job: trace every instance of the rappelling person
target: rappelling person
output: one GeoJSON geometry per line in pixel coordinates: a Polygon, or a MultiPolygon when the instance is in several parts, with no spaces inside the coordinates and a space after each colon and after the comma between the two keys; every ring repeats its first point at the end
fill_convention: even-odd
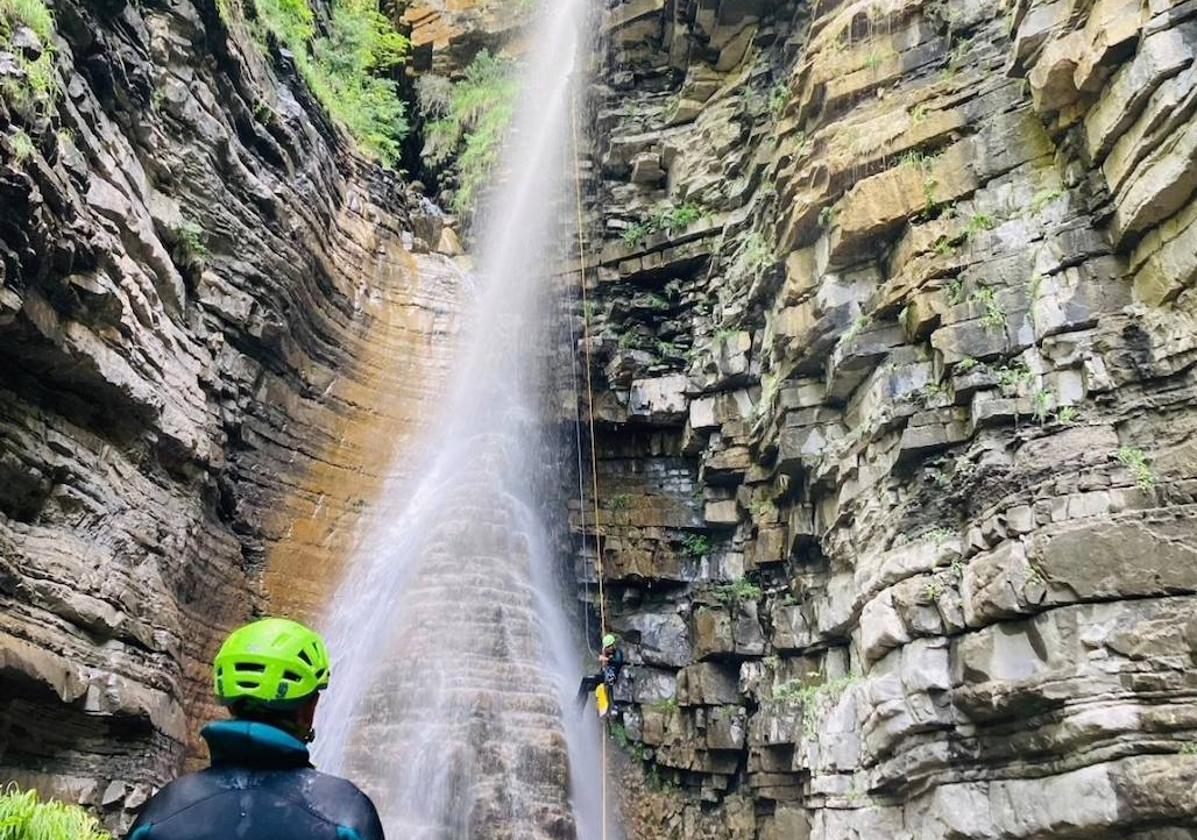
{"type": "Polygon", "coordinates": [[[582,677],[577,696],[579,709],[584,707],[588,696],[592,691],[595,695],[597,707],[600,717],[606,717],[613,706],[613,702],[615,685],[625,664],[624,654],[618,645],[619,640],[615,634],[605,634],[602,640],[602,648],[598,657],[599,673],[582,677]]]}
{"type": "Polygon", "coordinates": [[[385,836],[373,802],[351,782],[313,770],[307,746],[314,738],[313,724],[319,693],[329,685],[330,662],[320,635],[295,621],[269,617],[240,627],[227,638],[214,659],[215,697],[231,711],[232,719],[207,724],[201,731],[212,755],[210,768],[172,781],[148,802],[125,840],[376,840],[385,836]]]}

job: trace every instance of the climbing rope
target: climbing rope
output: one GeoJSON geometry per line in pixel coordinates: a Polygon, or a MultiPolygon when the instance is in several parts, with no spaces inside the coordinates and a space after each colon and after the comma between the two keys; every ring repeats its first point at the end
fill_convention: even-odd
{"type": "MultiPolygon", "coordinates": [[[[594,397],[592,375],[590,332],[590,316],[587,286],[587,252],[583,226],[582,171],[578,132],[576,93],[571,102],[571,131],[572,137],[580,284],[583,320],[583,341],[590,455],[591,488],[593,507],[595,562],[600,629],[600,636],[607,633],[603,564],[602,538],[599,520],[599,492],[594,414],[594,397]]],[[[601,835],[603,840],[607,838],[607,737],[601,737],[601,835]]],[[[585,501],[580,494],[581,509],[585,511],[585,501]]],[[[583,541],[585,538],[585,516],[583,512],[583,541]]]]}

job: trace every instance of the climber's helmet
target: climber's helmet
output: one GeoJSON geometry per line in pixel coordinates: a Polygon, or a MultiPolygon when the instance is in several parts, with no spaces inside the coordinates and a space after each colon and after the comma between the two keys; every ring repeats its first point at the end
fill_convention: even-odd
{"type": "Polygon", "coordinates": [[[617,637],[613,634],[606,634],[602,640],[602,646],[604,649],[614,647],[618,641],[617,637]]]}
{"type": "Polygon", "coordinates": [[[266,618],[243,626],[233,632],[222,645],[214,660],[214,689],[219,702],[224,705],[247,703],[253,706],[282,711],[298,707],[308,698],[329,686],[330,666],[325,644],[316,632],[294,621],[280,618],[266,618]]]}

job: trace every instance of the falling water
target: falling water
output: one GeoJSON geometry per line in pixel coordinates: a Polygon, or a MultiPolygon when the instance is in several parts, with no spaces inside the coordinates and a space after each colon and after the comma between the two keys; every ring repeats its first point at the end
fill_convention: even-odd
{"type": "Polygon", "coordinates": [[[568,206],[571,101],[586,15],[586,0],[547,0],[532,38],[524,91],[500,171],[504,173],[480,225],[476,298],[462,334],[461,355],[437,427],[426,437],[412,482],[392,488],[359,542],[347,580],[334,599],[326,629],[335,659],[333,685],[321,704],[316,755],[319,766],[360,782],[378,802],[389,835],[416,840],[472,838],[597,838],[603,835],[598,731],[592,716],[575,714],[570,696],[579,676],[574,631],[556,581],[558,565],[539,503],[545,483],[543,454],[551,444],[541,430],[549,277],[563,235],[556,217],[568,206]]]}

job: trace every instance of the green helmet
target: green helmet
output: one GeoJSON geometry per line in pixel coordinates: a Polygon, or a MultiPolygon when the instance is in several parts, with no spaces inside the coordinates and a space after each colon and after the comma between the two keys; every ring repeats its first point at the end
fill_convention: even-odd
{"type": "Polygon", "coordinates": [[[617,644],[618,640],[617,636],[613,634],[605,634],[602,640],[602,647],[604,648],[613,646],[617,644]]]}
{"type": "Polygon", "coordinates": [[[214,687],[217,698],[225,706],[243,699],[268,708],[286,709],[328,686],[330,667],[327,652],[322,638],[314,631],[296,622],[280,618],[266,618],[246,625],[234,631],[222,645],[214,660],[214,687]]]}

